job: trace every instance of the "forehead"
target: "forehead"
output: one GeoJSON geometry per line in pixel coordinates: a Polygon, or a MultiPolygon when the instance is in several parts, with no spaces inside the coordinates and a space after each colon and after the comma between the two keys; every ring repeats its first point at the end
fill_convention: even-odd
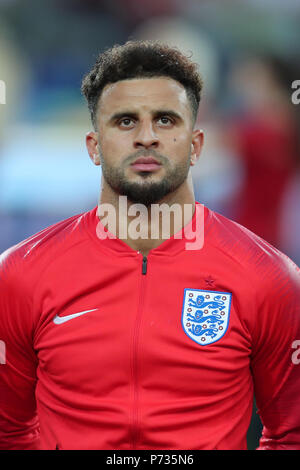
{"type": "Polygon", "coordinates": [[[98,110],[101,110],[101,114],[110,114],[123,107],[130,108],[137,110],[145,110],[157,108],[175,109],[183,114],[190,113],[190,105],[185,88],[178,82],[170,78],[162,77],[154,78],[147,78],[124,80],[112,84],[108,84],[104,89],[99,100],[98,106],[98,110]]]}

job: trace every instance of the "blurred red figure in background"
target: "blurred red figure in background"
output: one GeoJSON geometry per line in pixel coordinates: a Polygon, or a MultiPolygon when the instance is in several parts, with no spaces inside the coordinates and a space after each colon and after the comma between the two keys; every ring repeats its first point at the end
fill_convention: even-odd
{"type": "Polygon", "coordinates": [[[234,199],[233,206],[234,217],[237,222],[245,226],[278,248],[281,246],[280,233],[281,202],[291,177],[296,171],[299,154],[298,126],[295,106],[291,103],[291,99],[287,85],[289,84],[283,68],[278,62],[253,60],[238,66],[233,72],[231,81],[241,99],[244,110],[241,118],[235,121],[229,134],[235,149],[235,153],[243,160],[244,170],[244,181],[234,199]]]}

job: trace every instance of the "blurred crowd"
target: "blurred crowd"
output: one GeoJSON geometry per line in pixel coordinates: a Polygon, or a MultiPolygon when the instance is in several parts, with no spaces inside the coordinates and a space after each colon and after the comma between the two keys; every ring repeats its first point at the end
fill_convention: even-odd
{"type": "Polygon", "coordinates": [[[205,132],[205,146],[198,165],[192,169],[196,200],[249,228],[300,264],[300,106],[292,103],[292,81],[300,79],[299,60],[300,36],[300,3],[296,0],[275,1],[239,0],[150,0],[0,0],[0,79],[6,83],[6,104],[0,104],[0,252],[51,224],[80,212],[89,210],[97,204],[101,178],[99,167],[94,167],[88,158],[84,143],[85,133],[91,129],[88,111],[79,90],[82,77],[92,66],[99,52],[130,39],[159,39],[178,47],[197,62],[204,79],[203,96],[199,111],[198,124],[205,132]]]}
{"type": "MultiPolygon", "coordinates": [[[[271,56],[252,56],[244,58],[233,65],[228,76],[231,90],[227,96],[234,96],[229,106],[219,110],[218,116],[213,116],[213,138],[217,148],[209,151],[219,152],[216,174],[221,186],[220,192],[214,190],[215,184],[212,185],[208,203],[218,211],[248,228],[291,257],[296,263],[300,263],[300,176],[300,109],[291,102],[291,84],[295,76],[300,76],[296,67],[284,60],[271,56]]],[[[199,177],[195,179],[196,191],[199,200],[206,199],[205,188],[201,184],[201,162],[198,168],[199,177]]]]}

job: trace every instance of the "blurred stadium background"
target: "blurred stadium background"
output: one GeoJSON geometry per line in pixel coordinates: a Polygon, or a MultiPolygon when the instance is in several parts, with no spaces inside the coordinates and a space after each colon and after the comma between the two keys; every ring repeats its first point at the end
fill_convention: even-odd
{"type": "MultiPolygon", "coordinates": [[[[292,82],[300,78],[299,64],[300,34],[300,4],[298,0],[235,0],[42,0],[0,0],[0,79],[6,83],[6,104],[0,104],[0,252],[51,224],[78,213],[89,210],[97,204],[101,176],[99,168],[92,165],[85,148],[85,133],[91,129],[88,111],[80,91],[81,79],[93,64],[99,52],[117,43],[121,44],[130,38],[160,39],[178,47],[199,63],[205,84],[198,120],[206,136],[203,154],[193,173],[196,200],[244,225],[271,243],[300,265],[300,107],[291,102],[292,82]]],[[[255,450],[262,427],[254,404],[253,415],[248,434],[248,448],[255,450]]]]}

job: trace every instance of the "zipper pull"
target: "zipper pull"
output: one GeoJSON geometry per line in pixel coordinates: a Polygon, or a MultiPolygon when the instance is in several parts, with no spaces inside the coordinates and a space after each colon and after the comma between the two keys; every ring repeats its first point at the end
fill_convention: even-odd
{"type": "Polygon", "coordinates": [[[142,273],[144,276],[147,272],[147,257],[145,256],[143,258],[142,269],[142,273]]]}

